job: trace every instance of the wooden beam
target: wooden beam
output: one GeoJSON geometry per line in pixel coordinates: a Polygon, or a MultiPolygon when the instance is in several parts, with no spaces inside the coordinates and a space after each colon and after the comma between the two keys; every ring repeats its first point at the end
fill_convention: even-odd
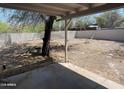
{"type": "Polygon", "coordinates": [[[62,20],[76,17],[89,15],[92,14],[103,12],[110,10],[119,8],[124,7],[124,4],[122,3],[117,3],[115,4],[110,3],[106,4],[96,7],[89,9],[81,11],[75,13],[69,14],[65,16],[61,19],[58,20],[62,20]]]}
{"type": "Polygon", "coordinates": [[[40,3],[35,3],[37,4],[30,4],[30,6],[35,6],[36,8],[40,8],[41,10],[45,10],[49,12],[49,11],[58,13],[63,14],[67,13],[65,12],[70,12],[63,9],[60,9],[47,5],[43,3],[44,4],[40,3]]]}
{"type": "Polygon", "coordinates": [[[90,6],[93,4],[89,3],[78,3],[78,4],[83,6],[84,7],[88,9],[92,7],[90,6]]]}
{"type": "Polygon", "coordinates": [[[30,4],[26,4],[20,3],[21,4],[17,3],[19,4],[13,3],[15,4],[11,3],[5,3],[7,4],[3,3],[5,4],[0,3],[0,7],[9,8],[13,9],[22,10],[33,11],[43,13],[47,15],[56,15],[54,16],[59,15],[57,16],[61,15],[60,16],[64,14],[61,12],[59,12],[47,10],[43,8],[41,8],[35,5],[30,4]]]}
{"type": "Polygon", "coordinates": [[[81,5],[77,3],[68,3],[70,4],[67,3],[62,5],[67,6],[68,6],[75,9],[75,12],[80,11],[80,9],[84,9],[82,10],[87,9],[86,7],[81,5]]]}
{"type": "Polygon", "coordinates": [[[65,13],[64,12],[66,13],[67,12],[72,12],[72,10],[66,8],[62,8],[58,6],[52,5],[54,4],[50,4],[42,3],[44,4],[41,3],[36,5],[40,6],[39,7],[47,9],[52,11],[61,12],[65,13]]]}
{"type": "Polygon", "coordinates": [[[63,9],[71,11],[75,11],[77,9],[75,7],[69,6],[66,4],[62,3],[56,4],[58,3],[51,3],[53,4],[48,4],[46,5],[54,6],[54,7],[63,9]]]}
{"type": "Polygon", "coordinates": [[[77,3],[89,9],[92,8],[103,5],[107,4],[105,3],[77,3]]]}
{"type": "Polygon", "coordinates": [[[72,7],[73,8],[79,8],[83,6],[77,3],[64,3],[63,5],[72,7]]]}
{"type": "Polygon", "coordinates": [[[93,2],[92,7],[97,7],[103,5],[105,5],[105,3],[94,3],[93,2]]]}
{"type": "MultiPolygon", "coordinates": [[[[23,10],[32,11],[39,12],[43,13],[47,15],[57,16],[61,16],[63,21],[63,19],[67,19],[75,17],[83,16],[96,13],[100,12],[104,12],[105,11],[114,9],[119,8],[124,6],[124,4],[123,3],[119,3],[113,4],[115,3],[111,4],[113,3],[103,4],[91,4],[91,8],[90,8],[83,10],[81,9],[83,5],[82,6],[76,3],[75,5],[75,3],[71,3],[67,4],[68,3],[54,4],[56,3],[52,4],[48,4],[47,6],[46,7],[45,4],[39,5],[41,4],[33,4],[29,3],[31,4],[21,3],[20,4],[14,3],[0,3],[0,6],[6,8],[10,8],[14,9],[23,10]],[[66,12],[64,9],[67,9],[66,12]],[[73,11],[74,12],[69,12],[71,11],[69,10],[73,11]],[[48,5],[50,5],[52,6],[48,6],[48,5]],[[69,11],[67,11],[68,9],[69,11]],[[53,7],[54,6],[56,7],[53,7]],[[62,9],[63,8],[63,11],[62,9]]],[[[86,8],[89,5],[85,4],[84,4],[86,8]]]]}
{"type": "Polygon", "coordinates": [[[68,12],[72,12],[76,10],[74,8],[66,7],[62,6],[64,5],[58,4],[52,4],[54,3],[50,4],[46,4],[45,2],[44,6],[45,5],[52,8],[59,10],[65,11],[68,12]]]}

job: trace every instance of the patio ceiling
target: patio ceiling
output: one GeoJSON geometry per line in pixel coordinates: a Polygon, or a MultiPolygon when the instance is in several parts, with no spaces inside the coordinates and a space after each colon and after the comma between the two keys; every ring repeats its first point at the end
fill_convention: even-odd
{"type": "Polygon", "coordinates": [[[26,10],[31,11],[40,12],[46,15],[56,16],[60,16],[62,20],[63,19],[66,19],[82,16],[96,13],[105,11],[119,8],[124,7],[124,4],[122,3],[115,3],[117,4],[113,3],[0,3],[0,7],[15,9],[22,10],[26,10]]]}

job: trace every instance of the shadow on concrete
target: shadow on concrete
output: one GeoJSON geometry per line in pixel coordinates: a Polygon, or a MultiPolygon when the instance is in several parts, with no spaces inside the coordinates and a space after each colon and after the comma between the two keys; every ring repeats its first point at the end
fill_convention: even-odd
{"type": "Polygon", "coordinates": [[[80,75],[73,71],[59,64],[55,63],[56,64],[52,64],[45,67],[36,69],[31,71],[26,72],[18,75],[12,76],[2,80],[1,83],[2,85],[2,83],[7,84],[9,81],[9,83],[13,83],[17,85],[15,86],[8,87],[4,86],[3,87],[1,86],[0,88],[5,89],[3,88],[8,89],[105,89],[105,87],[101,85],[100,85],[93,81],[88,79],[88,78],[85,77],[80,75]]]}

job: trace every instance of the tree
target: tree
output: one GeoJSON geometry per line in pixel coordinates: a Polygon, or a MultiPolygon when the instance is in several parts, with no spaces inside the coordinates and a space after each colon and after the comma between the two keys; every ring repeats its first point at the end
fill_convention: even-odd
{"type": "Polygon", "coordinates": [[[60,22],[54,22],[53,27],[53,31],[59,31],[60,29],[60,22]]]}
{"type": "Polygon", "coordinates": [[[8,32],[10,27],[10,25],[4,22],[1,22],[0,20],[0,32],[8,32]]]}
{"type": "Polygon", "coordinates": [[[46,20],[45,25],[45,32],[43,40],[42,54],[42,56],[49,56],[50,42],[51,32],[53,24],[54,21],[56,17],[55,16],[51,16],[46,20]]]}
{"type": "Polygon", "coordinates": [[[124,28],[124,22],[119,26],[122,28],[124,28]]]}
{"type": "MultiPolygon", "coordinates": [[[[66,28],[65,27],[64,21],[57,21],[59,22],[54,22],[53,29],[53,31],[62,31],[66,28]]],[[[72,19],[68,25],[68,30],[70,30],[72,28],[73,24],[73,20],[72,19]]]]}
{"type": "Polygon", "coordinates": [[[75,22],[75,27],[81,29],[79,30],[83,29],[81,28],[86,29],[87,25],[87,23],[86,22],[79,19],[75,22]]]}
{"type": "Polygon", "coordinates": [[[96,23],[97,23],[99,27],[104,28],[106,27],[106,21],[105,17],[101,16],[97,16],[99,17],[96,17],[96,23]]]}
{"type": "MultiPolygon", "coordinates": [[[[24,29],[17,29],[20,30],[22,31],[20,32],[39,32],[39,33],[43,31],[44,31],[45,27],[45,24],[41,23],[42,24],[38,24],[35,26],[31,25],[27,25],[22,28],[24,29]]],[[[21,31],[17,31],[19,32],[21,31]]],[[[14,28],[15,28],[15,27],[14,26],[14,28]]]]}
{"type": "MultiPolygon", "coordinates": [[[[42,53],[40,53],[40,50],[38,54],[41,54],[43,56],[49,56],[50,39],[51,33],[52,28],[54,20],[55,20],[55,16],[47,16],[43,14],[36,12],[25,11],[13,10],[8,10],[7,8],[7,12],[11,14],[9,14],[9,19],[8,21],[14,25],[17,26],[21,26],[22,28],[28,25],[32,25],[34,27],[37,25],[43,23],[41,22],[45,22],[45,31],[43,41],[42,53]],[[8,12],[9,11],[11,12],[8,12]]],[[[5,9],[4,11],[6,12],[5,9]]]]}
{"type": "Polygon", "coordinates": [[[106,12],[97,17],[96,18],[96,23],[102,28],[111,28],[120,27],[121,24],[124,20],[124,18],[118,13],[119,12],[115,10],[113,11],[106,12]]]}
{"type": "Polygon", "coordinates": [[[60,24],[60,30],[64,30],[65,28],[65,26],[64,21],[61,21],[60,24]]]}
{"type": "Polygon", "coordinates": [[[72,18],[70,22],[68,25],[68,30],[70,30],[73,26],[74,24],[72,18]]]}

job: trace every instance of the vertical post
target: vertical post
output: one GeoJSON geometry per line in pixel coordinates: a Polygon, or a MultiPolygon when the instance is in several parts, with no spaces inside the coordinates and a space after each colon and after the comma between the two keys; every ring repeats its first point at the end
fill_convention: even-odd
{"type": "Polygon", "coordinates": [[[65,19],[65,62],[67,62],[67,51],[68,45],[67,47],[68,38],[67,25],[67,19],[65,19]]]}

